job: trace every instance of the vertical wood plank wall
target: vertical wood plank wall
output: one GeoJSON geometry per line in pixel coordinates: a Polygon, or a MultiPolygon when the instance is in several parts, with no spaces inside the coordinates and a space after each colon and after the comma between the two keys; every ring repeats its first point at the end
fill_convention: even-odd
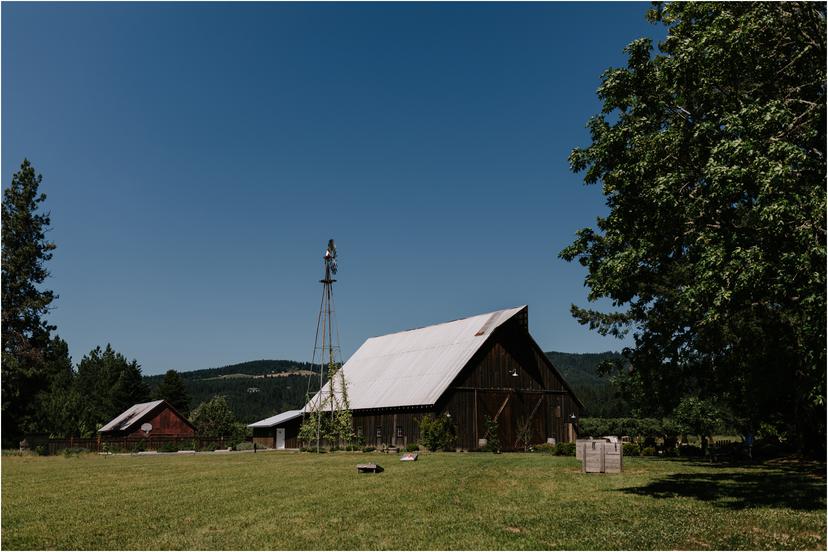
{"type": "MultiPolygon", "coordinates": [[[[352,411],[355,432],[362,437],[366,446],[402,446],[419,441],[418,422],[424,415],[450,413],[457,428],[457,447],[466,450],[474,450],[485,433],[485,416],[492,418],[500,411],[498,418],[502,450],[523,449],[523,443],[518,443],[519,425],[529,423],[532,444],[544,443],[552,436],[560,443],[573,436],[567,434],[566,424],[573,413],[580,418],[580,406],[563,380],[528,333],[526,320],[517,317],[495,330],[487,343],[469,362],[446,391],[436,405],[352,411]]],[[[286,431],[286,448],[299,447],[296,437],[301,418],[296,421],[296,428],[286,431]]],[[[270,436],[275,444],[275,427],[270,436]]],[[[260,432],[263,439],[266,432],[260,432]]]]}

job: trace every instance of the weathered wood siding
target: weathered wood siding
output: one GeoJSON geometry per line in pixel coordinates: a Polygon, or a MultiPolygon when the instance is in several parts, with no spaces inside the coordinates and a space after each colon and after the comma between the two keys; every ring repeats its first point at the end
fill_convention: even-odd
{"type": "Polygon", "coordinates": [[[501,445],[504,450],[523,449],[523,443],[518,440],[520,426],[528,423],[531,433],[530,444],[545,443],[551,436],[559,442],[572,440],[576,437],[568,427],[569,418],[573,413],[580,418],[580,406],[558,373],[528,333],[525,319],[517,317],[496,330],[487,343],[470,361],[443,395],[433,407],[417,406],[390,409],[358,410],[353,412],[354,426],[357,435],[362,436],[367,446],[402,446],[419,441],[418,421],[424,416],[449,413],[457,428],[457,447],[466,450],[478,449],[478,439],[485,437],[485,417],[498,418],[501,445]]]}
{"type": "Polygon", "coordinates": [[[143,438],[147,435],[140,429],[142,424],[149,423],[153,426],[149,436],[157,436],[190,437],[194,436],[195,432],[194,428],[186,419],[167,404],[163,404],[150,412],[140,420],[132,424],[127,431],[118,431],[102,433],[100,436],[138,438],[143,438]]]}
{"type": "Polygon", "coordinates": [[[295,449],[301,446],[298,439],[298,434],[299,428],[302,422],[302,418],[298,417],[282,423],[277,426],[266,428],[253,428],[253,442],[259,446],[273,449],[276,448],[276,437],[278,428],[285,428],[285,449],[295,449]]]}
{"type": "Polygon", "coordinates": [[[478,448],[479,439],[485,436],[485,418],[498,419],[500,444],[504,450],[523,449],[523,443],[519,438],[520,428],[527,424],[531,432],[529,440],[531,444],[545,443],[549,437],[561,442],[575,439],[567,426],[570,415],[580,416],[580,406],[563,380],[526,330],[523,321],[516,319],[496,330],[489,341],[459,374],[442,399],[439,410],[450,412],[456,421],[458,430],[458,447],[468,450],[478,448]]]}
{"type": "Polygon", "coordinates": [[[366,445],[375,447],[392,446],[403,447],[411,443],[417,443],[419,439],[419,420],[426,415],[433,414],[432,410],[421,408],[401,408],[403,409],[359,410],[353,412],[354,427],[357,435],[362,437],[366,445]]]}

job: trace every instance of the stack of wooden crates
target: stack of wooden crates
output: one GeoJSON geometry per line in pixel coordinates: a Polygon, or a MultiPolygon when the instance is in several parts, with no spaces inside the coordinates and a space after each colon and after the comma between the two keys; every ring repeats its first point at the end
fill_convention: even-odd
{"type": "Polygon", "coordinates": [[[615,439],[611,443],[610,439],[600,439],[596,440],[576,440],[576,456],[582,463],[582,473],[621,473],[623,468],[623,448],[622,443],[615,439]]]}

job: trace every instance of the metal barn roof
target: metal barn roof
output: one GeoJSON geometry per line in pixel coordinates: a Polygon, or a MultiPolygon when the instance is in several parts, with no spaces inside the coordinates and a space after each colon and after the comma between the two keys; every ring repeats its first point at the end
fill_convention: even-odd
{"type": "Polygon", "coordinates": [[[139,403],[134,405],[109,422],[98,430],[98,432],[118,431],[125,430],[134,423],[139,420],[157,406],[165,401],[159,400],[145,403],[139,403]]]}
{"type": "Polygon", "coordinates": [[[303,410],[289,410],[265,419],[250,424],[246,427],[255,428],[261,428],[272,427],[298,417],[302,415],[303,410]]]}
{"type": "MultiPolygon", "coordinates": [[[[361,409],[434,404],[495,329],[525,309],[525,306],[502,310],[426,327],[370,338],[358,349],[342,368],[345,378],[351,410],[361,409]]],[[[316,404],[318,393],[305,407],[316,404]]],[[[326,392],[328,387],[326,383],[321,392],[326,392]]]]}

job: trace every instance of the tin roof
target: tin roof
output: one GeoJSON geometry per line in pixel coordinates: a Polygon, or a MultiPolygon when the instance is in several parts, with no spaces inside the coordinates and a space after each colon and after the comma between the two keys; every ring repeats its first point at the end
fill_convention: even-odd
{"type": "Polygon", "coordinates": [[[265,419],[250,424],[246,427],[254,428],[272,427],[284,422],[294,419],[302,415],[303,410],[289,410],[265,419]]]}
{"type": "Polygon", "coordinates": [[[134,405],[109,422],[98,430],[98,432],[119,431],[123,431],[146,415],[165,400],[159,400],[145,403],[139,403],[134,405]]]}
{"type": "MultiPolygon", "coordinates": [[[[502,310],[426,327],[370,338],[360,347],[341,369],[345,378],[351,410],[374,408],[428,405],[434,404],[495,329],[525,309],[525,306],[502,310]]],[[[307,408],[318,400],[318,393],[308,403],[307,408]]],[[[327,392],[327,383],[320,392],[327,392]]]]}

